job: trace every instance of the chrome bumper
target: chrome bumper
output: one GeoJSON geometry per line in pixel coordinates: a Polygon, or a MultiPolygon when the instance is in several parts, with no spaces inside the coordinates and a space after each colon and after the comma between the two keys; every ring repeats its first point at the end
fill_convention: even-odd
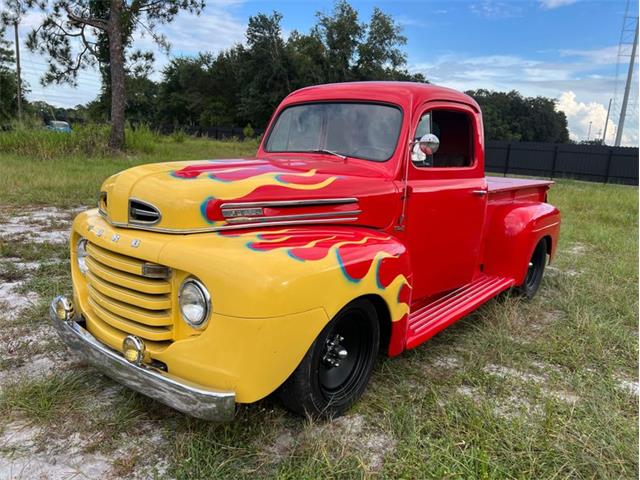
{"type": "Polygon", "coordinates": [[[161,370],[145,365],[138,366],[129,362],[119,353],[101,343],[74,319],[63,320],[58,317],[55,307],[58,297],[51,304],[50,316],[57,331],[67,345],[75,352],[97,369],[122,384],[188,415],[202,419],[223,422],[232,420],[235,412],[235,393],[212,390],[175,377],[161,370]]]}

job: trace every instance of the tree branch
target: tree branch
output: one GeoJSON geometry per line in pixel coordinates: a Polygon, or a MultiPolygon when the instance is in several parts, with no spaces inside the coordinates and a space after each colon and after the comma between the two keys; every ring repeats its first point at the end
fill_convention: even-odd
{"type": "Polygon", "coordinates": [[[68,6],[64,6],[69,19],[74,22],[80,24],[89,25],[95,28],[103,31],[107,31],[108,26],[107,22],[101,19],[93,18],[89,18],[75,15],[68,6]]]}

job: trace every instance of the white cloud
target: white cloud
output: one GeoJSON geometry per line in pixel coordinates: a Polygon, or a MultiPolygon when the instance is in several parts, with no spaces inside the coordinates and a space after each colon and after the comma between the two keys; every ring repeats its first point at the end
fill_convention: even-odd
{"type": "MultiPolygon", "coordinates": [[[[460,90],[485,89],[503,91],[517,90],[526,96],[545,96],[562,102],[560,109],[567,114],[569,127],[573,138],[582,140],[587,138],[589,122],[593,122],[591,135],[592,139],[603,129],[607,104],[615,90],[616,78],[609,68],[603,72],[601,63],[585,60],[585,58],[598,57],[605,48],[590,51],[573,52],[569,55],[558,55],[556,59],[543,61],[511,55],[493,55],[470,57],[464,55],[450,54],[439,56],[433,62],[411,65],[411,71],[423,73],[431,82],[460,90]]],[[[631,104],[625,127],[624,144],[629,145],[638,145],[638,119],[637,102],[631,104]]],[[[613,106],[606,140],[612,141],[615,127],[611,122],[619,116],[619,106],[613,106]]]]}
{"type": "MultiPolygon", "coordinates": [[[[556,109],[565,113],[570,127],[570,136],[573,140],[578,141],[587,139],[589,134],[589,128],[591,125],[590,139],[601,138],[606,119],[607,109],[605,106],[597,102],[582,102],[577,100],[576,94],[572,91],[567,91],[562,93],[559,97],[556,105],[556,109]]],[[[615,136],[614,132],[617,127],[611,118],[607,128],[607,142],[613,143],[615,136]]]]}
{"type": "Polygon", "coordinates": [[[566,49],[560,50],[560,54],[565,57],[569,57],[580,58],[595,65],[614,65],[617,63],[618,53],[618,46],[610,46],[597,49],[586,50],[566,49]]]}
{"type": "Polygon", "coordinates": [[[470,10],[477,15],[487,19],[501,19],[521,16],[523,12],[522,7],[515,2],[507,2],[492,0],[482,0],[484,1],[474,3],[470,5],[470,10]]]}
{"type": "Polygon", "coordinates": [[[579,0],[540,0],[540,3],[543,8],[548,9],[553,9],[573,4],[577,2],[579,0]]]}

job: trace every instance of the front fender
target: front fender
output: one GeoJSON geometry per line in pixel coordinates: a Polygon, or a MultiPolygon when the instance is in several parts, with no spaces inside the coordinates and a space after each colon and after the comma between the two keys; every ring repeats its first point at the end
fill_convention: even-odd
{"type": "MultiPolygon", "coordinates": [[[[295,369],[318,334],[337,312],[355,298],[374,295],[385,304],[392,324],[393,345],[402,345],[410,300],[410,284],[409,263],[404,245],[393,236],[362,227],[304,227],[221,234],[216,233],[177,235],[118,228],[108,224],[95,209],[79,214],[74,223],[71,245],[75,245],[80,236],[86,236],[92,244],[120,255],[163,265],[172,268],[171,288],[172,342],[148,341],[150,359],[164,362],[172,375],[208,387],[236,392],[236,400],[243,403],[256,401],[274,391],[295,369]],[[211,293],[212,313],[206,329],[197,330],[190,327],[180,318],[177,293],[182,282],[190,276],[196,276],[211,293]]],[[[75,304],[86,320],[87,328],[98,340],[116,350],[120,351],[125,333],[98,317],[90,304],[87,277],[78,270],[73,247],[71,254],[75,304]]]]}
{"type": "Polygon", "coordinates": [[[484,271],[489,274],[513,278],[517,286],[523,282],[527,271],[529,261],[538,242],[547,236],[550,240],[549,254],[554,257],[559,235],[560,223],[560,213],[556,207],[546,203],[528,202],[526,203],[510,204],[497,207],[492,214],[486,235],[485,251],[483,261],[484,271]]]}
{"type": "Polygon", "coordinates": [[[198,370],[202,374],[198,381],[214,377],[224,379],[224,388],[233,388],[239,402],[252,402],[269,394],[285,381],[297,366],[321,330],[346,304],[359,297],[373,295],[381,298],[388,309],[394,346],[403,332],[399,325],[405,325],[410,303],[410,270],[405,246],[393,236],[367,228],[338,226],[273,229],[249,232],[184,236],[167,245],[160,254],[159,263],[194,274],[206,285],[212,294],[213,314],[210,324],[201,335],[174,343],[159,359],[180,375],[191,375],[198,370]]]}

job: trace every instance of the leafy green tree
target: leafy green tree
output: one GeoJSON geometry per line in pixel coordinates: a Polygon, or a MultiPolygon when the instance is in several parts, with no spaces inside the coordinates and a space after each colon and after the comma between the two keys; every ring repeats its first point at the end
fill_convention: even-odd
{"type": "Polygon", "coordinates": [[[523,97],[518,91],[498,92],[486,90],[475,90],[466,92],[478,102],[482,109],[486,138],[492,140],[519,141],[536,141],[541,142],[564,143],[568,142],[569,138],[567,119],[565,113],[555,110],[555,100],[543,97],[523,97]]]}
{"type": "Polygon", "coordinates": [[[335,3],[332,15],[327,15],[321,12],[317,12],[318,23],[314,29],[316,34],[321,40],[324,46],[326,59],[325,68],[325,81],[328,83],[349,81],[354,79],[353,68],[356,63],[356,55],[366,27],[359,22],[357,11],[345,0],[340,0],[335,3]]]}
{"type": "Polygon", "coordinates": [[[5,27],[0,24],[0,126],[7,123],[16,116],[17,110],[17,84],[16,73],[14,69],[15,62],[13,52],[8,41],[4,40],[5,27]]]}
{"type": "Polygon", "coordinates": [[[406,54],[399,48],[406,45],[407,39],[401,33],[401,27],[393,21],[393,18],[376,7],[373,12],[367,29],[366,40],[358,45],[358,60],[356,66],[356,71],[359,77],[367,79],[372,78],[383,79],[388,78],[393,80],[393,72],[406,63],[406,54]]]}
{"type": "Polygon", "coordinates": [[[280,22],[282,18],[281,14],[275,12],[271,15],[259,14],[250,18],[246,34],[247,40],[247,47],[242,56],[241,80],[243,87],[239,99],[238,112],[240,117],[248,122],[252,121],[260,125],[266,124],[275,107],[292,89],[290,78],[291,62],[283,40],[280,22]]]}
{"type": "Polygon", "coordinates": [[[179,12],[184,10],[198,15],[204,7],[204,0],[25,0],[28,6],[40,8],[45,16],[41,24],[30,33],[27,44],[30,49],[46,55],[49,63],[47,71],[42,79],[43,83],[76,83],[78,74],[83,69],[104,61],[108,49],[109,85],[111,95],[110,116],[112,126],[109,142],[110,148],[123,149],[126,102],[126,73],[125,50],[131,43],[132,34],[137,30],[149,36],[161,47],[168,48],[168,40],[156,31],[159,25],[171,22],[179,12]]]}
{"type": "Polygon", "coordinates": [[[291,86],[293,90],[308,86],[326,83],[325,73],[328,61],[324,45],[316,30],[307,35],[294,30],[289,37],[286,46],[290,63],[291,73],[291,86]]]}

